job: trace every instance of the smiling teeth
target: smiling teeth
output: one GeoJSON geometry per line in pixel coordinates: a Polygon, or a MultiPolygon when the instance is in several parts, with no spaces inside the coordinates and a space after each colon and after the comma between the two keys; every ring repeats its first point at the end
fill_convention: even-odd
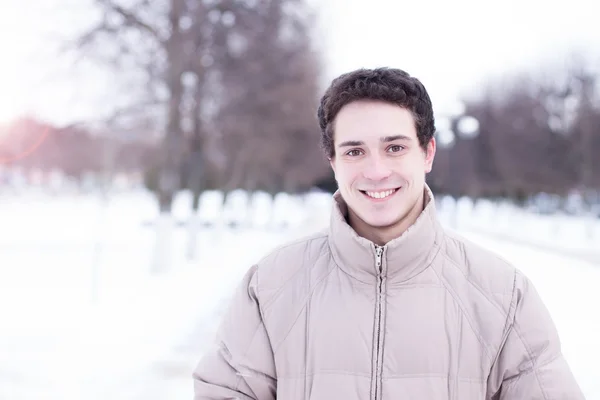
{"type": "Polygon", "coordinates": [[[387,190],[389,191],[379,192],[372,192],[366,191],[367,195],[373,198],[380,199],[385,198],[389,196],[395,192],[395,190],[387,190]]]}

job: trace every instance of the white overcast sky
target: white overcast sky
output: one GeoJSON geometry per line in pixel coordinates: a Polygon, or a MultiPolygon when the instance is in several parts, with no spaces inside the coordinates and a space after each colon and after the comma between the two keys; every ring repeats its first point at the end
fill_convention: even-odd
{"type": "MultiPolygon", "coordinates": [[[[402,68],[421,79],[430,91],[435,105],[441,110],[450,105],[465,89],[471,89],[485,77],[509,72],[524,66],[535,67],[539,60],[556,59],[559,63],[568,50],[580,50],[596,57],[593,49],[600,50],[599,5],[597,0],[507,0],[499,1],[477,0],[312,0],[322,11],[323,42],[327,49],[327,79],[349,70],[361,67],[389,66],[402,68]]],[[[68,69],[68,60],[55,56],[51,33],[71,32],[86,24],[86,8],[90,0],[0,0],[0,124],[27,112],[59,124],[95,115],[110,109],[116,87],[110,76],[92,68],[68,69]]]]}

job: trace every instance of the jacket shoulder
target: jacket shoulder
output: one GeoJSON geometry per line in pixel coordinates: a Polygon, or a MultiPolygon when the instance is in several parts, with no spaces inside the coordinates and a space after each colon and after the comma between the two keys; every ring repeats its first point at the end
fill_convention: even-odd
{"type": "Polygon", "coordinates": [[[324,283],[334,269],[334,265],[331,260],[328,237],[327,233],[317,233],[279,246],[258,262],[256,270],[256,284],[262,317],[270,338],[274,353],[278,351],[302,313],[314,290],[324,283]]]}
{"type": "Polygon", "coordinates": [[[475,286],[487,297],[498,297],[493,295],[511,296],[515,286],[515,281],[519,272],[515,266],[499,254],[476,243],[454,232],[446,232],[445,251],[445,255],[450,264],[450,267],[458,271],[462,277],[475,286]]]}
{"type": "Polygon", "coordinates": [[[521,280],[522,275],[515,266],[498,254],[455,233],[446,232],[443,253],[444,259],[441,265],[441,274],[446,286],[463,311],[471,327],[475,332],[484,346],[491,363],[500,346],[509,321],[514,299],[514,295],[521,280]]]}
{"type": "Polygon", "coordinates": [[[257,284],[263,303],[271,301],[273,297],[278,295],[284,287],[291,285],[295,281],[300,280],[306,284],[306,280],[321,274],[317,271],[331,268],[328,236],[327,232],[318,232],[283,244],[277,247],[262,258],[257,264],[257,284]]]}

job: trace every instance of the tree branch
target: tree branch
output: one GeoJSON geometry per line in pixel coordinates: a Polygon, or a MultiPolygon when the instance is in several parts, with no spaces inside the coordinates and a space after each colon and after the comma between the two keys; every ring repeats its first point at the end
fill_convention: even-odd
{"type": "Polygon", "coordinates": [[[131,27],[135,27],[144,31],[152,36],[156,40],[160,43],[163,44],[163,39],[155,28],[143,20],[132,11],[126,9],[110,0],[96,0],[106,9],[115,12],[124,18],[127,25],[131,27]]]}

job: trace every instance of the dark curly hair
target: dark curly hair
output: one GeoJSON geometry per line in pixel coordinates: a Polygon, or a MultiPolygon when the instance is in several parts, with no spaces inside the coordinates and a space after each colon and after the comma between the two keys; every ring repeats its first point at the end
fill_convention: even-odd
{"type": "Polygon", "coordinates": [[[327,157],[331,159],[335,156],[334,141],[334,120],[342,107],[354,101],[361,100],[378,100],[398,105],[410,111],[415,121],[418,139],[421,146],[424,150],[436,131],[432,103],[428,93],[423,84],[403,70],[388,68],[378,68],[376,69],[359,69],[342,75],[333,80],[330,86],[322,97],[317,114],[321,131],[321,145],[325,152],[327,157]]]}

